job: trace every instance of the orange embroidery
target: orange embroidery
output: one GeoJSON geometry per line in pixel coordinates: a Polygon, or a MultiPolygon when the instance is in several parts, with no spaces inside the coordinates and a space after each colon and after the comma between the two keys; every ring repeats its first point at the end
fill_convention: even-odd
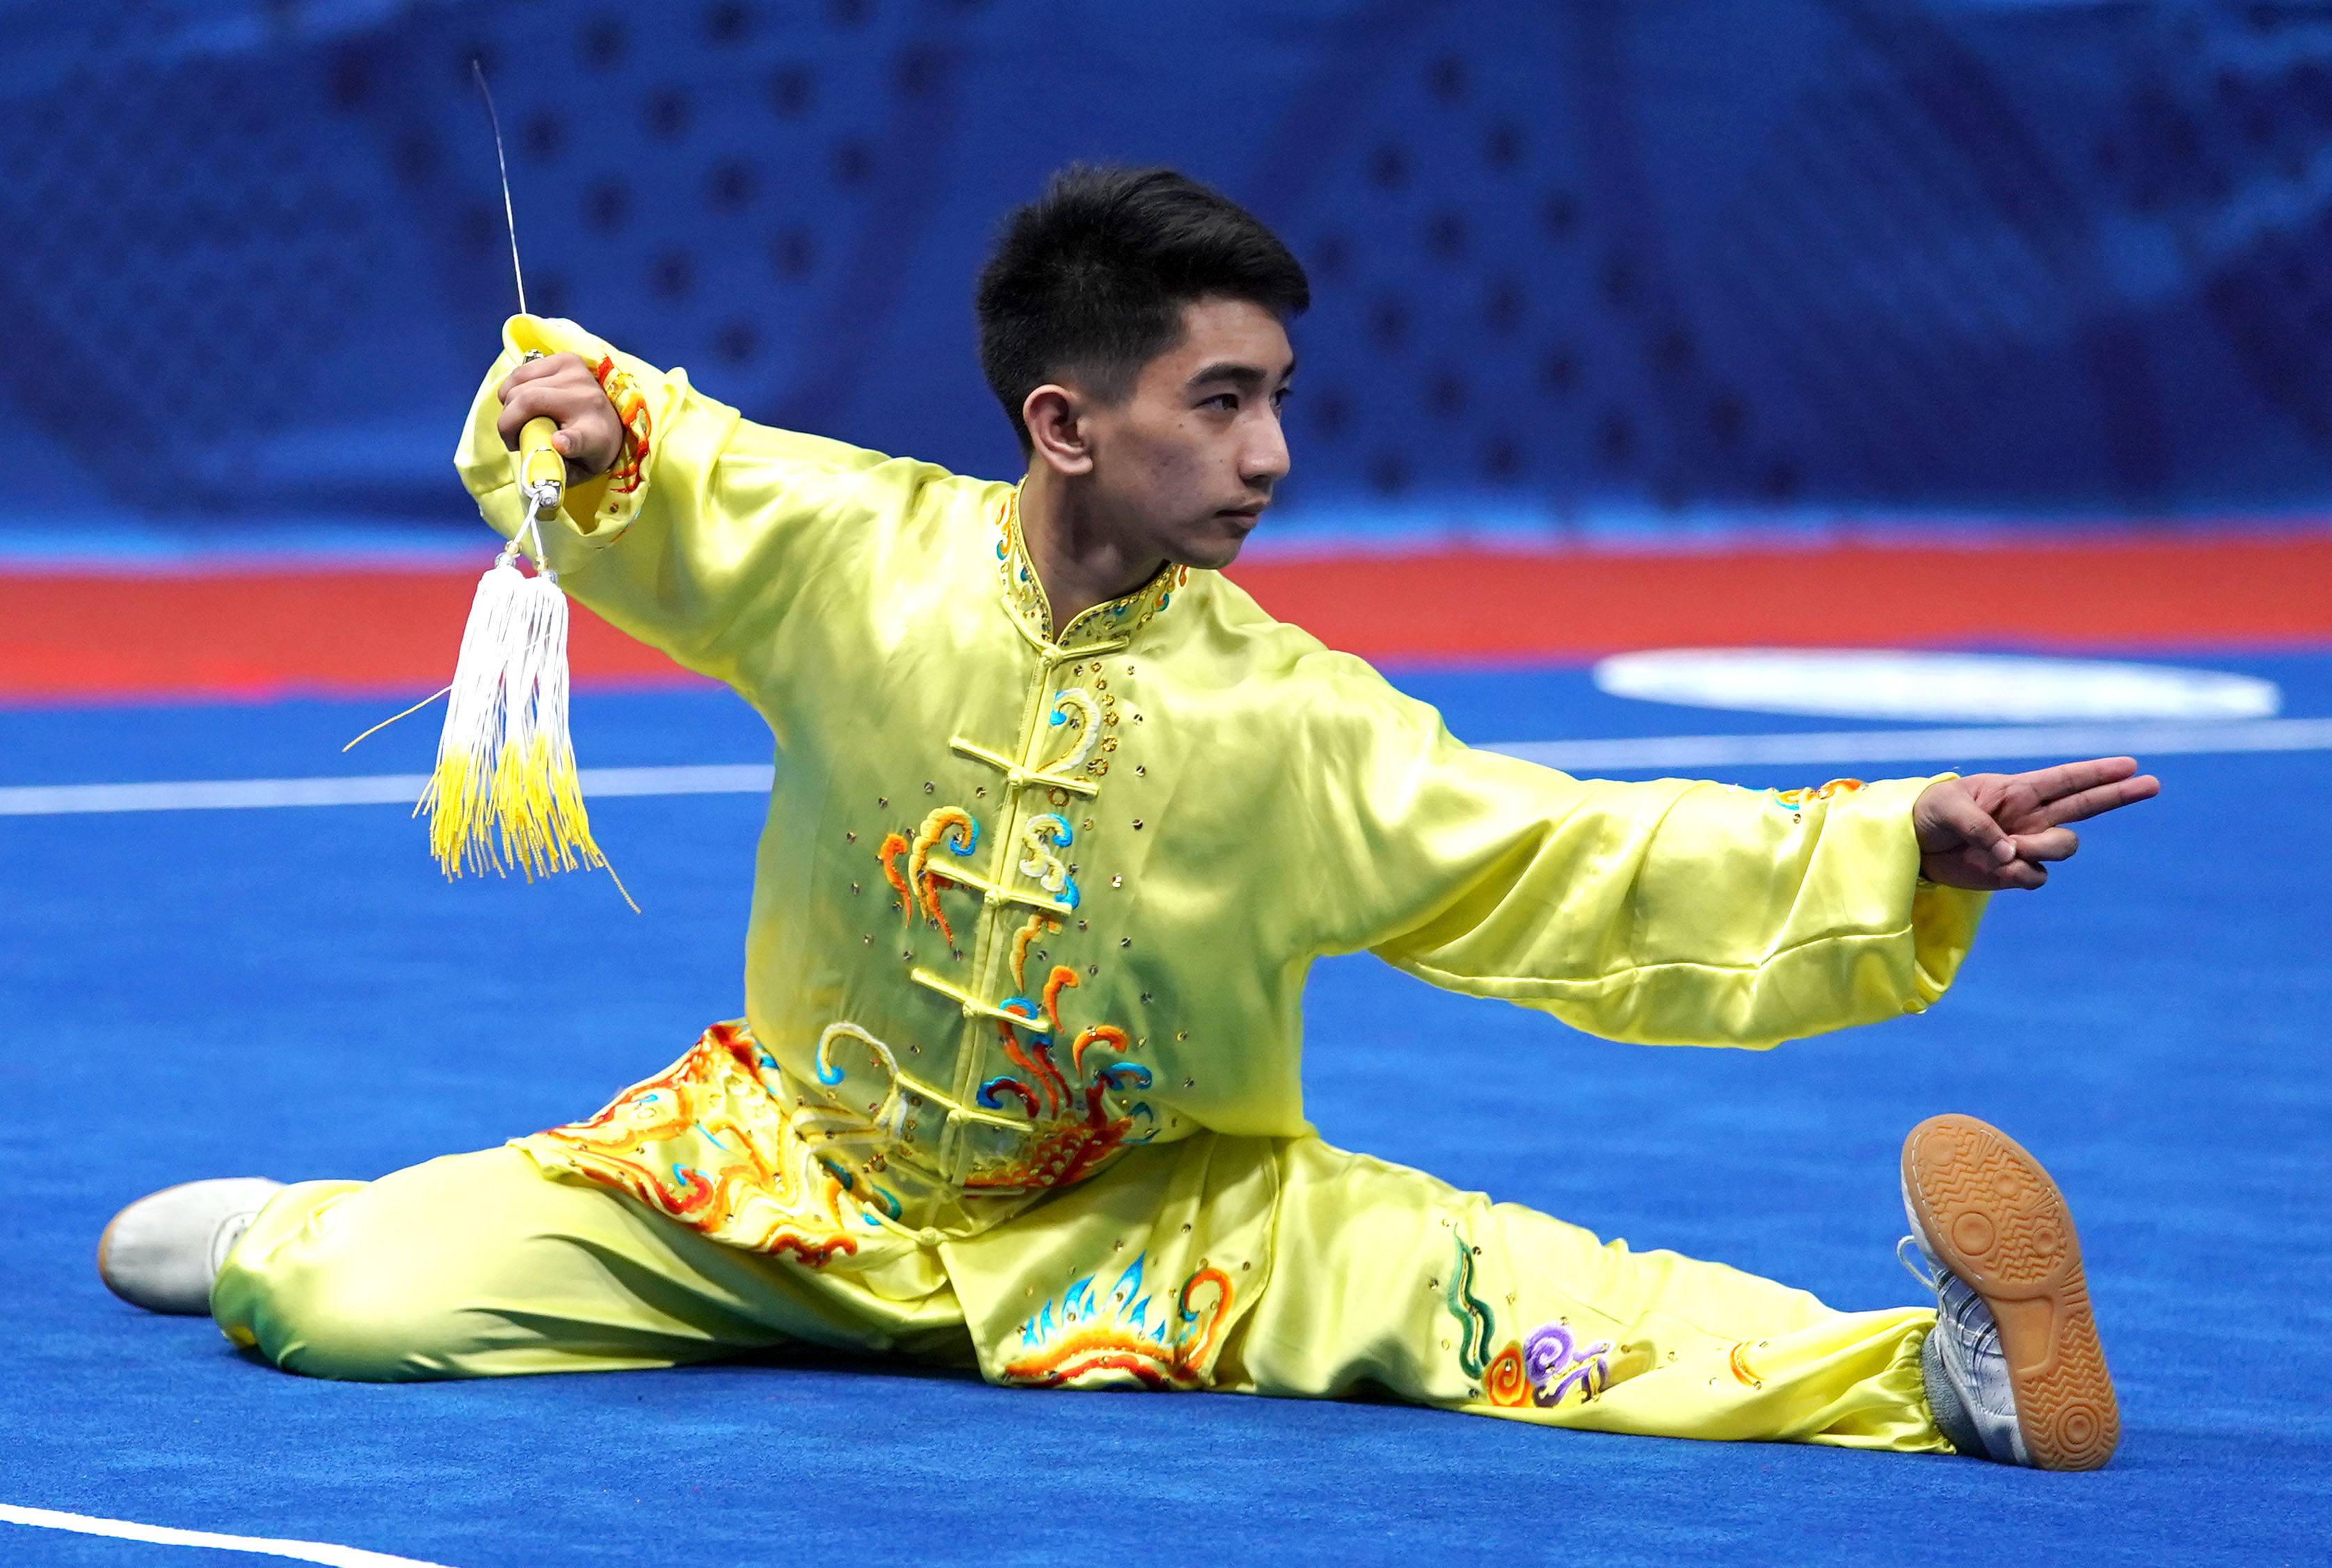
{"type": "Polygon", "coordinates": [[[1011,965],[1016,990],[1026,993],[1026,966],[1029,950],[1036,938],[1047,932],[1058,932],[1062,928],[1059,922],[1040,913],[1033,914],[1016,934],[1011,957],[1011,965]]]}
{"type": "Polygon", "coordinates": [[[1097,1045],[1121,1056],[1129,1053],[1128,1035],[1113,1025],[1091,1026],[1077,1035],[1071,1047],[1073,1074],[1084,1082],[1085,1115],[1074,1121],[1063,1114],[1074,1104],[1071,1083],[1059,1073],[1051,1052],[1059,1031],[1059,993],[1080,983],[1074,970],[1056,965],[1044,989],[1042,1018],[1018,1012],[1032,1006],[1020,998],[1008,1004],[1027,1023],[998,1020],[1003,1052],[1037,1086],[1009,1076],[992,1078],[981,1086],[978,1098],[988,1108],[1001,1109],[1000,1094],[1010,1094],[1020,1099],[1031,1121],[1039,1120],[1038,1090],[1043,1097],[1043,1115],[1052,1120],[1020,1158],[1005,1166],[975,1173],[965,1183],[968,1188],[1060,1187],[1082,1180],[1128,1142],[1135,1119],[1154,1120],[1149,1106],[1138,1103],[1123,1116],[1112,1116],[1102,1104],[1105,1093],[1149,1087],[1154,1079],[1148,1067],[1125,1060],[1099,1067],[1086,1079],[1085,1056],[1097,1045]],[[1024,1028],[1032,1035],[1025,1047],[1018,1032],[1024,1028]]]}
{"type": "Polygon", "coordinates": [[[1043,991],[1042,1003],[1045,1017],[1049,1021],[1052,1032],[1057,1034],[1061,1028],[1058,999],[1062,990],[1077,987],[1080,983],[1075,970],[1066,966],[1056,965],[1051,971],[1043,991]]]}
{"type": "Polygon", "coordinates": [[[878,852],[878,858],[885,879],[899,895],[900,905],[905,923],[912,925],[916,901],[904,876],[894,863],[912,849],[910,840],[903,834],[892,831],[884,839],[878,852]]]}
{"type": "Polygon", "coordinates": [[[732,1023],[708,1028],[693,1048],[665,1071],[626,1090],[593,1118],[536,1135],[554,1146],[579,1175],[624,1192],[656,1210],[730,1245],[765,1252],[788,1254],[814,1267],[858,1250],[839,1202],[846,1183],[779,1129],[780,1156],[773,1161],[762,1152],[770,1134],[748,1125],[742,1116],[763,1107],[782,1130],[782,1115],[757,1075],[760,1054],[747,1030],[732,1023]]]}
{"type": "Polygon", "coordinates": [[[1211,1357],[1232,1304],[1235,1290],[1228,1276],[1217,1267],[1201,1267],[1186,1279],[1176,1296],[1174,1322],[1151,1322],[1153,1298],[1141,1295],[1146,1253],[1128,1267],[1107,1298],[1095,1296],[1092,1276],[1075,1282],[1057,1301],[1050,1300],[1023,1326],[1021,1337],[1029,1353],[1002,1367],[1001,1382],[1039,1387],[1132,1385],[1160,1391],[1199,1387],[1208,1380],[1211,1357]],[[1203,1306],[1192,1305],[1199,1296],[1207,1297],[1203,1306]]]}
{"type": "Polygon", "coordinates": [[[1859,791],[1866,787],[1862,780],[1852,779],[1840,779],[1831,780],[1817,788],[1802,788],[1783,791],[1774,791],[1775,798],[1779,803],[1792,809],[1798,809],[1813,801],[1830,799],[1835,796],[1859,791]]]}
{"type": "Polygon", "coordinates": [[[631,374],[617,368],[611,357],[603,357],[595,368],[595,375],[607,395],[624,430],[623,448],[618,464],[608,472],[614,491],[629,495],[642,484],[644,469],[652,451],[653,422],[645,398],[631,374]]]}
{"type": "MultiPolygon", "coordinates": [[[[1007,1057],[1034,1078],[1043,1092],[1046,1114],[1053,1114],[1068,1097],[1068,1087],[1051,1060],[1049,1040],[1039,1038],[1033,1042],[1034,1056],[1023,1048],[1012,1025],[999,1020],[998,1027],[1007,1057]]],[[[1009,1078],[996,1079],[983,1088],[981,1102],[996,1107],[990,1093],[999,1088],[1017,1093],[1026,1104],[1031,1121],[1038,1116],[1036,1098],[1024,1085],[1009,1078]]]]}
{"type": "Polygon", "coordinates": [[[1504,1408],[1522,1408],[1531,1404],[1533,1389],[1525,1368],[1523,1347],[1519,1342],[1510,1342],[1490,1362],[1484,1375],[1483,1385],[1486,1395],[1492,1405],[1504,1408]]]}
{"type": "Polygon", "coordinates": [[[1113,1052],[1122,1056],[1129,1053],[1129,1038],[1123,1030],[1113,1026],[1101,1025],[1088,1028],[1080,1033],[1073,1042],[1072,1052],[1073,1071],[1082,1079],[1084,1073],[1084,1057],[1088,1046],[1097,1042],[1105,1045],[1113,1052]]]}
{"type": "Polygon", "coordinates": [[[922,822],[913,841],[905,884],[913,890],[913,900],[937,925],[951,948],[955,938],[938,895],[941,889],[955,885],[941,875],[929,871],[929,862],[932,849],[943,843],[957,856],[969,856],[976,846],[980,832],[978,824],[964,808],[950,806],[932,810],[922,822]]]}
{"type": "MultiPolygon", "coordinates": [[[[1018,1159],[1007,1165],[974,1173],[963,1184],[970,1190],[1060,1188],[1083,1180],[1129,1142],[1135,1118],[1152,1119],[1148,1105],[1136,1104],[1124,1117],[1111,1117],[1102,1103],[1104,1093],[1150,1085],[1153,1079],[1146,1066],[1123,1061],[1098,1068],[1084,1090],[1085,1115],[1082,1121],[1055,1120],[1018,1159]]],[[[1060,1077],[1051,1065],[1048,1043],[1039,1039],[1032,1043],[1049,1104],[1060,1077]]],[[[981,1089],[981,1102],[998,1107],[994,1095],[999,1092],[1017,1093],[1033,1111],[1035,1098],[1013,1079],[992,1079],[981,1089]]],[[[1015,1062],[1028,1063],[1014,1044],[1007,1047],[1015,1062]]],[[[1090,1031],[1077,1042],[1082,1048],[1097,1031],[1090,1031]]]]}

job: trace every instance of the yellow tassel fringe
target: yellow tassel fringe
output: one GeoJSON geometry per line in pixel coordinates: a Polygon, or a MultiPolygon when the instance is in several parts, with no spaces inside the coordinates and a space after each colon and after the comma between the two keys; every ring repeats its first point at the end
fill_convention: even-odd
{"type": "Polygon", "coordinates": [[[517,869],[527,878],[584,867],[613,871],[592,837],[569,732],[568,603],[551,571],[540,569],[531,578],[518,569],[514,542],[480,579],[464,634],[431,781],[415,812],[428,814],[431,852],[446,876],[517,869]]]}

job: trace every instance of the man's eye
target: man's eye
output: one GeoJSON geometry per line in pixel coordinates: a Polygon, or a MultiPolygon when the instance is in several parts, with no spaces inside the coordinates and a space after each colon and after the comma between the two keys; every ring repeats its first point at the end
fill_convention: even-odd
{"type": "Polygon", "coordinates": [[[1274,393],[1272,401],[1275,410],[1283,408],[1292,394],[1292,387],[1281,387],[1274,393]]]}
{"type": "Polygon", "coordinates": [[[1206,399],[1201,406],[1219,409],[1225,412],[1235,412],[1238,406],[1238,395],[1230,393],[1222,393],[1206,399]]]}

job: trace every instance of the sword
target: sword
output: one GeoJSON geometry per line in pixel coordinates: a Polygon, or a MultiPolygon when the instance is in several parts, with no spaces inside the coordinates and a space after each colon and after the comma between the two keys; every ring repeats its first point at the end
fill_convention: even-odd
{"type": "MultiPolygon", "coordinates": [[[[528,501],[527,521],[535,526],[539,548],[541,526],[561,505],[566,474],[565,462],[552,443],[558,427],[547,416],[529,420],[521,430],[514,459],[514,471],[519,489],[528,501]]],[[[473,75],[487,109],[494,141],[520,314],[528,314],[504,145],[494,100],[479,62],[473,58],[473,75]]],[[[542,358],[541,351],[530,349],[523,357],[527,361],[542,358]]]]}

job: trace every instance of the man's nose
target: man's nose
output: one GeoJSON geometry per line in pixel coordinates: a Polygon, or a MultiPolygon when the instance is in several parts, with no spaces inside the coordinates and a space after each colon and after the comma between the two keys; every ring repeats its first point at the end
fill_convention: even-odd
{"type": "Polygon", "coordinates": [[[1248,486],[1267,491],[1286,475],[1292,464],[1283,424],[1276,410],[1257,422],[1242,453],[1241,477],[1248,486]]]}

